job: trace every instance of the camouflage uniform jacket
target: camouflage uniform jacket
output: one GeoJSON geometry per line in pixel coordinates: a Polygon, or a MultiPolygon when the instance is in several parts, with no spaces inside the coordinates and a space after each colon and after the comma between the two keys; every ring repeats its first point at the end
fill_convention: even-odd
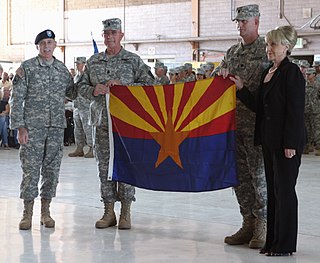
{"type": "Polygon", "coordinates": [[[154,85],[163,85],[170,84],[170,81],[168,77],[164,75],[165,76],[157,77],[155,78],[154,85]]]}
{"type": "Polygon", "coordinates": [[[153,85],[154,80],[149,73],[149,68],[142,60],[139,56],[122,48],[118,54],[112,57],[108,57],[105,51],[91,56],[87,62],[82,78],[78,84],[79,88],[79,94],[85,98],[89,99],[91,101],[90,108],[90,121],[92,125],[98,125],[101,123],[102,111],[106,108],[105,97],[100,95],[95,97],[93,94],[94,89],[97,84],[105,84],[112,79],[118,79],[124,85],[153,85]]]}
{"type": "MultiPolygon", "coordinates": [[[[265,42],[262,37],[258,37],[252,44],[243,46],[241,42],[230,47],[225,56],[219,67],[224,68],[228,68],[230,74],[239,76],[244,80],[244,85],[251,91],[255,91],[259,86],[262,73],[269,65],[265,49],[265,42]]],[[[244,131],[247,135],[253,135],[254,133],[255,114],[249,110],[237,99],[237,112],[236,119],[238,132],[240,128],[240,130],[244,131]]]]}
{"type": "MultiPolygon", "coordinates": [[[[90,103],[91,101],[83,97],[82,97],[79,93],[77,97],[74,101],[74,108],[76,108],[82,111],[89,113],[90,103]]],[[[77,85],[81,79],[83,73],[79,74],[79,72],[74,78],[74,83],[77,85]]]]}
{"type": "Polygon", "coordinates": [[[17,71],[13,81],[13,88],[9,103],[11,108],[10,116],[11,128],[13,129],[21,127],[33,127],[37,128],[48,127],[66,128],[65,108],[64,101],[66,96],[72,99],[76,99],[76,88],[73,82],[73,80],[66,66],[60,61],[54,58],[52,65],[46,65],[39,56],[38,56],[23,62],[17,71]]]}
{"type": "Polygon", "coordinates": [[[320,114],[320,82],[316,81],[313,83],[311,83],[307,82],[306,89],[306,111],[307,113],[320,114]]]}

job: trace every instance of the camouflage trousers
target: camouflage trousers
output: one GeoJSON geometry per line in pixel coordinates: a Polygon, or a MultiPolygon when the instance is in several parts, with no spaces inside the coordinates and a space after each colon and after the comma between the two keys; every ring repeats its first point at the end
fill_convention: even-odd
{"type": "Polygon", "coordinates": [[[56,196],[56,190],[58,182],[61,163],[63,152],[63,146],[64,128],[34,128],[30,127],[28,131],[29,140],[27,144],[21,144],[19,152],[22,170],[23,173],[20,188],[20,198],[26,200],[32,200],[36,198],[39,192],[38,187],[38,183],[41,175],[40,197],[47,199],[50,199],[56,196]]]}
{"type": "Polygon", "coordinates": [[[315,143],[315,114],[311,113],[305,113],[305,123],[307,134],[308,144],[309,146],[313,146],[315,143]]]}
{"type": "Polygon", "coordinates": [[[107,117],[103,113],[101,126],[94,126],[94,146],[95,156],[97,163],[98,169],[98,173],[100,180],[100,187],[102,202],[130,201],[135,201],[135,187],[121,182],[111,181],[108,177],[108,170],[110,153],[109,142],[109,137],[107,117]]]}
{"type": "Polygon", "coordinates": [[[315,148],[316,150],[320,150],[320,111],[319,113],[315,113],[314,120],[314,142],[315,148]]]}
{"type": "Polygon", "coordinates": [[[261,147],[257,147],[253,145],[253,137],[240,134],[237,133],[236,137],[237,147],[237,162],[239,185],[235,189],[237,200],[240,207],[240,212],[243,217],[251,216],[262,219],[266,219],[267,209],[266,211],[267,199],[266,179],[263,170],[263,157],[261,147]]]}
{"type": "Polygon", "coordinates": [[[92,147],[92,126],[88,124],[89,118],[89,110],[85,111],[77,109],[75,109],[73,113],[74,129],[75,142],[77,146],[82,147],[86,145],[90,147],[92,147]]]}

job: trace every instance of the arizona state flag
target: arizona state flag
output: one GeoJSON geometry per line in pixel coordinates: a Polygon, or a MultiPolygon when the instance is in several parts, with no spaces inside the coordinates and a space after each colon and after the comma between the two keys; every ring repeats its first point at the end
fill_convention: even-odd
{"type": "Polygon", "coordinates": [[[116,86],[111,89],[109,100],[109,121],[112,121],[110,136],[109,179],[124,182],[141,188],[166,191],[174,191],[195,192],[215,190],[234,186],[238,183],[236,171],[235,144],[235,84],[229,80],[218,77],[198,81],[158,86],[116,86]]]}

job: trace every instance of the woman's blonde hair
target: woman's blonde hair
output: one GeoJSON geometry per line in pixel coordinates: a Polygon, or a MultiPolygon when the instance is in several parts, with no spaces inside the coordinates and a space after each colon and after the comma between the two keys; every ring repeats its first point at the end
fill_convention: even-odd
{"type": "Polygon", "coordinates": [[[296,44],[297,40],[297,33],[295,29],[291,26],[280,26],[268,32],[265,37],[266,42],[272,42],[276,44],[288,45],[287,55],[291,55],[292,50],[296,44]]]}

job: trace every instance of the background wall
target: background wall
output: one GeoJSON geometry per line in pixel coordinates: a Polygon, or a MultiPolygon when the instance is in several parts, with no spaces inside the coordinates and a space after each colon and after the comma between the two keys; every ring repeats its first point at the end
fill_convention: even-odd
{"type": "Polygon", "coordinates": [[[320,53],[320,29],[312,29],[306,23],[320,13],[319,0],[277,0],[268,1],[220,0],[191,0],[187,1],[179,0],[120,0],[116,1],[88,0],[79,1],[73,0],[0,0],[0,29],[2,33],[0,40],[0,61],[12,61],[18,63],[37,54],[33,39],[41,31],[50,27],[55,33],[59,47],[55,52],[55,56],[66,63],[67,67],[72,67],[76,56],[91,56],[93,52],[91,34],[97,42],[100,51],[104,50],[101,34],[102,26],[101,21],[108,18],[117,17],[122,18],[125,35],[123,43],[125,48],[138,54],[151,66],[157,59],[171,66],[195,59],[200,60],[219,61],[223,56],[223,52],[239,39],[235,24],[231,19],[234,15],[235,7],[247,4],[259,4],[261,13],[260,28],[260,34],[264,35],[267,31],[277,26],[291,24],[297,28],[299,35],[303,40],[303,46],[294,50],[293,55],[312,57],[320,53]],[[280,18],[280,8],[283,4],[283,18],[280,18]],[[198,17],[193,15],[197,10],[198,6],[198,17]]]}

